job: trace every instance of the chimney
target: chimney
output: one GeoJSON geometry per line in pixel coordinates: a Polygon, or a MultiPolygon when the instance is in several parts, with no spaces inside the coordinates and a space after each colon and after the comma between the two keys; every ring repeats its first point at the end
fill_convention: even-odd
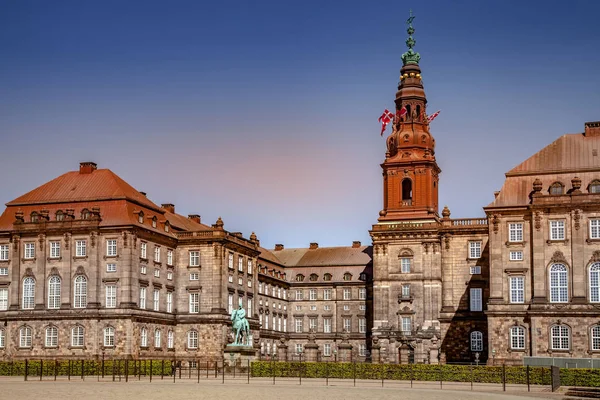
{"type": "Polygon", "coordinates": [[[587,122],[585,123],[585,127],[584,136],[587,137],[595,137],[600,136],[600,121],[596,121],[594,122],[587,122]]]}
{"type": "Polygon", "coordinates": [[[310,245],[309,249],[313,250],[314,249],[318,249],[318,243],[314,242],[311,242],[310,245]]]}
{"type": "Polygon", "coordinates": [[[188,219],[193,221],[199,224],[201,223],[201,219],[200,215],[196,214],[190,214],[189,216],[188,214],[188,219]]]}
{"type": "Polygon", "coordinates": [[[166,204],[161,204],[161,207],[167,211],[171,213],[175,213],[175,205],[170,203],[164,203],[166,204]]]}
{"type": "Polygon", "coordinates": [[[280,251],[284,249],[284,245],[282,244],[275,244],[275,249],[273,250],[278,251],[280,251]]]}
{"type": "Polygon", "coordinates": [[[97,169],[97,164],[93,162],[81,162],[80,165],[80,171],[79,169],[80,174],[90,174],[97,169]]]}
{"type": "Polygon", "coordinates": [[[352,248],[357,248],[361,247],[361,242],[359,241],[353,241],[352,244],[352,248]]]}

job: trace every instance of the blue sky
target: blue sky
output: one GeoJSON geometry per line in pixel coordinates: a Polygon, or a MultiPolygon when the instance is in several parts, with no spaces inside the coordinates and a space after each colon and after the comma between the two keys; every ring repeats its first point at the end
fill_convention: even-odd
{"type": "Polygon", "coordinates": [[[302,247],[315,240],[322,246],[349,245],[353,239],[370,242],[368,231],[382,206],[381,164],[385,153],[385,139],[379,136],[378,115],[393,104],[406,35],[404,22],[411,6],[416,16],[414,27],[430,112],[443,111],[430,127],[437,143],[436,156],[441,169],[440,204],[449,206],[453,217],[478,217],[502,185],[504,173],[563,134],[583,131],[583,122],[600,120],[600,49],[599,1],[554,1],[350,1],[168,1],[0,1],[0,168],[3,184],[0,200],[3,204],[64,172],[77,169],[79,161],[95,161],[100,168],[110,168],[157,203],[174,202],[180,214],[198,213],[210,225],[221,215],[227,229],[248,235],[254,230],[267,248],[281,242],[288,247],[302,247]]]}

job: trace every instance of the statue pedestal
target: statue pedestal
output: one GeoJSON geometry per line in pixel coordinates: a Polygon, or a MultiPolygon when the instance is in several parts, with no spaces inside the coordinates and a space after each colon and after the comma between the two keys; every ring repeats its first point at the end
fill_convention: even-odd
{"type": "Polygon", "coordinates": [[[278,361],[288,361],[287,356],[287,352],[288,346],[284,344],[279,344],[277,348],[278,361]]]}
{"type": "Polygon", "coordinates": [[[352,350],[353,346],[351,344],[347,343],[340,343],[338,346],[338,361],[343,362],[351,362],[352,360],[352,350]]]}
{"type": "Polygon", "coordinates": [[[316,362],[318,358],[318,352],[319,348],[318,344],[314,343],[306,343],[308,344],[304,345],[304,349],[305,361],[312,362],[316,362]]]}
{"type": "Polygon", "coordinates": [[[224,360],[225,366],[231,367],[235,366],[240,367],[247,367],[250,363],[256,359],[256,350],[252,346],[248,346],[228,344],[224,351],[224,360]]]}
{"type": "Polygon", "coordinates": [[[377,364],[381,362],[380,357],[380,345],[378,344],[372,346],[371,353],[372,363],[377,364]]]}

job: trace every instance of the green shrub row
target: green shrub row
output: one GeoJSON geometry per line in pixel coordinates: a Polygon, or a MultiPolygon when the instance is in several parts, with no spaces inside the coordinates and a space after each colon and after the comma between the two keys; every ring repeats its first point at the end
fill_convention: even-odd
{"type": "MultiPolygon", "coordinates": [[[[105,360],[103,366],[102,361],[90,360],[71,360],[73,361],[65,360],[58,361],[50,360],[43,361],[37,360],[29,360],[27,363],[27,374],[30,376],[40,376],[41,373],[45,376],[54,376],[55,374],[61,376],[81,376],[83,367],[83,375],[101,375],[104,368],[104,375],[112,375],[113,373],[123,375],[127,372],[130,375],[150,375],[151,371],[153,375],[161,375],[163,371],[163,367],[162,360],[140,360],[136,361],[132,360],[127,361],[123,360],[105,360]]],[[[23,359],[18,361],[0,361],[0,376],[25,376],[26,363],[23,359]]],[[[165,375],[171,375],[171,361],[165,359],[164,366],[164,371],[165,375]]]]}

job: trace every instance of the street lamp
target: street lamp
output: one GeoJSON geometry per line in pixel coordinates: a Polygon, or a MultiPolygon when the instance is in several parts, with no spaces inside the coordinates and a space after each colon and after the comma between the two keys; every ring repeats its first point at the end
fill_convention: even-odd
{"type": "Polygon", "coordinates": [[[334,352],[334,357],[336,363],[337,361],[337,349],[335,349],[334,352]]]}

